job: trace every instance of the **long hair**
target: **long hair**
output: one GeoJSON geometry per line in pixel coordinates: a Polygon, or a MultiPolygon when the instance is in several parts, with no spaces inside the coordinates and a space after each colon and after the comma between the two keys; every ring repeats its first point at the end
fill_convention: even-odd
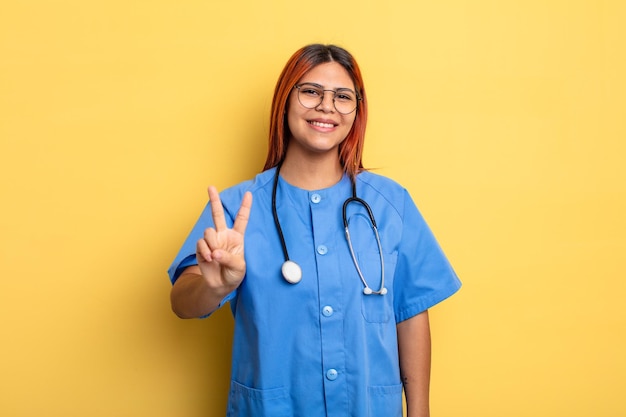
{"type": "Polygon", "coordinates": [[[339,158],[344,170],[351,178],[355,178],[358,173],[363,170],[362,157],[367,117],[367,103],[363,80],[358,65],[352,55],[343,48],[333,45],[312,44],[304,47],[294,53],[285,66],[278,80],[274,93],[271,110],[268,154],[265,163],[264,170],[270,169],[282,163],[286,153],[289,131],[286,115],[287,104],[291,91],[300,79],[309,71],[317,65],[330,62],[337,62],[348,72],[355,86],[357,94],[361,99],[358,103],[352,128],[345,139],[339,146],[339,158]]]}

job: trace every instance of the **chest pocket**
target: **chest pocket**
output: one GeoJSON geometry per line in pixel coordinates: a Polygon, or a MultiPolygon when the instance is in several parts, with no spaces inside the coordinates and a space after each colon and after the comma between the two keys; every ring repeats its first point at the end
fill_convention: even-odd
{"type": "MultiPolygon", "coordinates": [[[[394,316],[393,307],[393,293],[394,275],[397,259],[397,253],[383,253],[384,265],[385,281],[384,285],[388,292],[384,295],[374,294],[366,295],[361,292],[362,302],[362,315],[367,322],[376,323],[386,323],[394,316]]],[[[369,287],[374,291],[379,291],[381,284],[381,264],[379,252],[356,252],[356,257],[364,277],[369,287]]]]}
{"type": "Polygon", "coordinates": [[[289,397],[286,389],[282,388],[268,389],[263,390],[251,388],[231,380],[231,387],[229,399],[229,405],[227,417],[246,417],[251,416],[260,417],[264,416],[271,417],[290,417],[294,415],[290,409],[289,397]]]}

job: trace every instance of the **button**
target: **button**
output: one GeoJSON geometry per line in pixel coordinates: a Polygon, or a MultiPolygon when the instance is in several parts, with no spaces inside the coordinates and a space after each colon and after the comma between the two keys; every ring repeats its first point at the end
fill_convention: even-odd
{"type": "Polygon", "coordinates": [[[332,307],[330,306],[324,306],[322,310],[322,314],[326,317],[329,317],[333,315],[334,311],[332,307]]]}
{"type": "Polygon", "coordinates": [[[323,245],[319,245],[317,248],[317,252],[321,255],[325,255],[328,251],[328,249],[327,247],[323,245]]]}
{"type": "Polygon", "coordinates": [[[311,195],[311,199],[310,199],[312,203],[316,204],[320,202],[321,200],[321,198],[320,194],[315,193],[311,195]]]}
{"type": "Polygon", "coordinates": [[[327,379],[333,381],[337,379],[338,375],[338,373],[336,369],[332,368],[328,370],[326,374],[327,379]]]}

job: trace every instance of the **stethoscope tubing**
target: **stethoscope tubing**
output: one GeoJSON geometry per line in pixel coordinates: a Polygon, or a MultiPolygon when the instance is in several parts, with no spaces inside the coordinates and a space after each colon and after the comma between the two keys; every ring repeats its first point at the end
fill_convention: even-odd
{"type": "Polygon", "coordinates": [[[384,256],[376,222],[372,211],[368,203],[364,200],[356,196],[356,185],[354,181],[352,183],[352,196],[345,201],[343,205],[342,215],[346,239],[352,259],[360,279],[364,286],[363,293],[367,295],[373,294],[382,295],[386,294],[387,292],[385,285],[384,256]],[[347,208],[350,203],[357,203],[363,206],[366,210],[371,223],[372,229],[377,243],[381,266],[381,282],[379,290],[375,291],[370,287],[365,279],[358,262],[353,247],[349,230],[349,223],[347,217],[347,208]]]}
{"type": "Polygon", "coordinates": [[[281,165],[276,166],[276,172],[274,177],[272,193],[272,212],[276,228],[278,233],[284,256],[286,262],[290,260],[283,232],[280,223],[278,216],[277,210],[276,197],[278,185],[279,177],[279,173],[281,165]]]}

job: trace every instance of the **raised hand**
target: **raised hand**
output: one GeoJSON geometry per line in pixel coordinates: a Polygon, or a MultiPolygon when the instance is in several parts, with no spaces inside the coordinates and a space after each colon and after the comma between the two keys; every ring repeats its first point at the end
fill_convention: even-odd
{"type": "Polygon", "coordinates": [[[196,256],[202,275],[211,288],[233,289],[239,286],[245,275],[246,267],[244,256],[244,235],[248,222],[252,204],[252,196],[251,192],[246,192],[232,228],[227,228],[223,207],[217,189],[211,185],[208,190],[215,228],[207,228],[202,239],[198,240],[196,248],[196,256]]]}

